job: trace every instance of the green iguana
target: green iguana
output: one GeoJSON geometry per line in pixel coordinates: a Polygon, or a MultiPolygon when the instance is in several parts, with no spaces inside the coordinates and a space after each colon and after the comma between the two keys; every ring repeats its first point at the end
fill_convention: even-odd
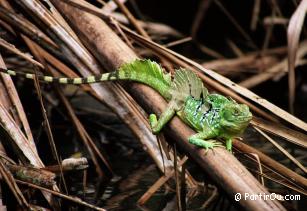
{"type": "MultiPolygon", "coordinates": [[[[155,114],[151,114],[149,117],[151,127],[154,134],[159,133],[166,123],[176,114],[187,124],[198,132],[189,138],[189,142],[200,147],[206,148],[206,150],[223,145],[215,140],[209,140],[215,138],[223,138],[226,142],[226,149],[231,151],[232,145],[232,139],[242,133],[248,125],[252,117],[251,113],[248,106],[244,104],[239,104],[230,98],[217,94],[209,94],[207,89],[203,85],[202,81],[196,74],[189,70],[183,69],[177,70],[172,81],[170,74],[165,74],[161,66],[155,62],[148,60],[136,60],[123,65],[116,71],[110,73],[106,73],[95,76],[91,76],[83,78],[57,78],[49,76],[37,76],[38,80],[49,82],[55,82],[63,84],[87,84],[105,81],[120,80],[127,80],[136,81],[148,85],[160,93],[168,102],[168,106],[158,120],[155,114]]],[[[2,72],[13,76],[20,75],[30,79],[34,79],[35,75],[31,73],[23,73],[0,68],[0,72],[2,72]]]]}

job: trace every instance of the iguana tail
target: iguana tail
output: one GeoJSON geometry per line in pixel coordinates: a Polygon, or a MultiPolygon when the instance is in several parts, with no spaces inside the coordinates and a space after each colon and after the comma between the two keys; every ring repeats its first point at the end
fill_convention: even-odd
{"type": "MultiPolygon", "coordinates": [[[[170,90],[171,84],[171,78],[169,74],[163,73],[163,69],[158,63],[148,60],[136,60],[132,62],[122,65],[119,69],[113,72],[96,75],[86,77],[82,78],[75,78],[57,77],[37,75],[38,80],[48,82],[53,82],[63,84],[74,84],[76,85],[81,84],[85,84],[98,83],[103,81],[120,80],[129,80],[139,82],[147,85],[151,87],[160,93],[164,98],[169,99],[171,98],[170,90]]],[[[29,79],[34,79],[36,74],[30,73],[16,72],[16,71],[0,68],[0,72],[2,72],[14,76],[19,75],[29,79]]]]}

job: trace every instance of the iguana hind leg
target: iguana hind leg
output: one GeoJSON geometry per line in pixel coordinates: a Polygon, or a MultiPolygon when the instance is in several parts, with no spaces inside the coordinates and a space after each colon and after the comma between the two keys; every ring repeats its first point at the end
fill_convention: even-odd
{"type": "Polygon", "coordinates": [[[154,114],[150,114],[149,119],[149,123],[150,121],[151,128],[154,134],[155,134],[159,133],[164,126],[164,125],[168,123],[168,122],[175,114],[175,108],[173,103],[169,103],[165,111],[164,110],[160,117],[158,121],[157,118],[158,117],[154,114]]]}
{"type": "Polygon", "coordinates": [[[206,152],[209,149],[213,149],[215,147],[219,147],[224,146],[221,143],[214,140],[205,140],[208,139],[213,138],[215,135],[214,131],[204,131],[193,135],[190,137],[189,138],[189,143],[190,143],[195,145],[206,149],[206,152]]]}

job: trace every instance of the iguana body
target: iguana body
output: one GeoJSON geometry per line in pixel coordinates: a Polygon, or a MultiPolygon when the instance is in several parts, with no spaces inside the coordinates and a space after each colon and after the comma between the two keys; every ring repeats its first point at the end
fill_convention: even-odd
{"type": "MultiPolygon", "coordinates": [[[[133,62],[125,64],[116,71],[95,76],[91,76],[84,78],[56,78],[48,76],[37,76],[39,80],[50,82],[56,82],[64,84],[81,84],[96,83],[104,81],[119,80],[128,80],[135,81],[146,84],[160,93],[168,102],[167,109],[163,112],[158,121],[155,114],[151,114],[149,118],[153,133],[157,134],[174,115],[176,114],[187,124],[198,132],[189,138],[189,142],[196,145],[207,149],[211,149],[216,146],[220,146],[220,143],[209,139],[218,138],[222,138],[226,140],[226,148],[231,151],[231,142],[232,138],[241,134],[247,126],[252,117],[247,105],[237,103],[233,100],[218,94],[209,94],[207,90],[200,79],[196,74],[189,70],[181,69],[177,70],[172,81],[170,74],[165,74],[160,65],[149,60],[136,60],[133,62]]],[[[36,75],[29,73],[22,73],[10,70],[0,69],[1,72],[11,75],[22,75],[27,78],[34,79],[36,75]]]]}

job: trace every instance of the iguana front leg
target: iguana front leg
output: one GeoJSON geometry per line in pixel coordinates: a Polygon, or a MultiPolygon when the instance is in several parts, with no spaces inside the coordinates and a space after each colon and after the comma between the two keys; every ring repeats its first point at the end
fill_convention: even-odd
{"type": "Polygon", "coordinates": [[[216,135],[214,131],[212,130],[208,130],[210,131],[203,131],[199,133],[193,135],[188,139],[190,143],[195,145],[206,149],[206,151],[209,149],[213,149],[214,147],[218,147],[223,146],[221,143],[213,140],[209,141],[205,139],[207,139],[214,138],[216,135]]]}
{"type": "Polygon", "coordinates": [[[149,119],[150,124],[152,129],[152,132],[155,134],[159,133],[164,126],[164,125],[168,123],[168,122],[175,114],[175,107],[173,103],[171,102],[170,102],[167,107],[165,111],[164,110],[160,117],[158,121],[157,118],[158,117],[154,114],[150,114],[149,119]]]}

